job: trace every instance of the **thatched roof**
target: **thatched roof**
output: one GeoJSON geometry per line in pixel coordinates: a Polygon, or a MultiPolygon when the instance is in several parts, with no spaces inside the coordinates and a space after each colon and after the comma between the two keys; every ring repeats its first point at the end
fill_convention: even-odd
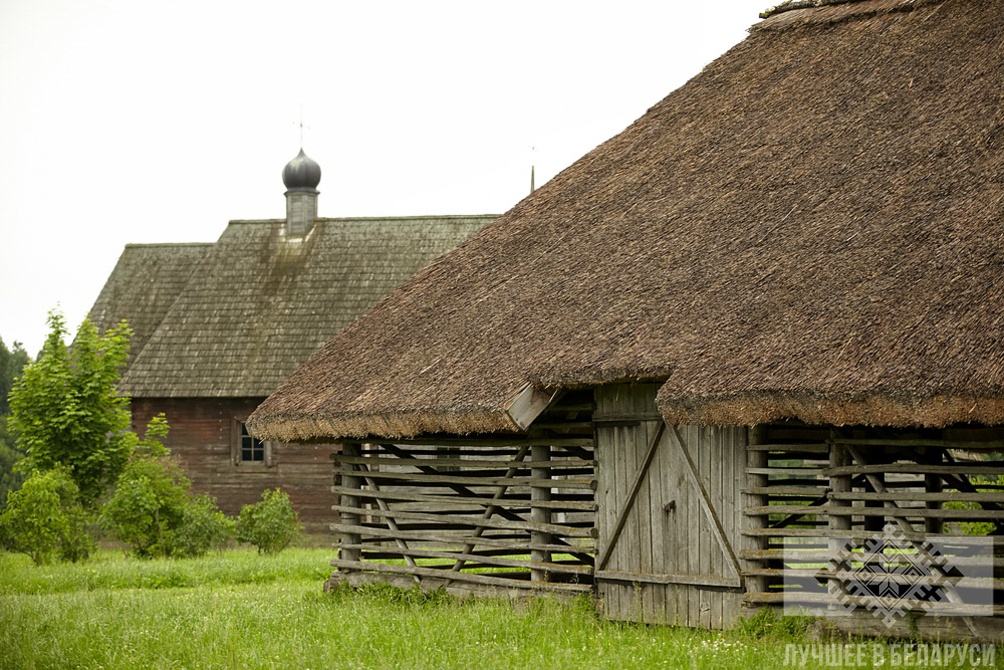
{"type": "Polygon", "coordinates": [[[264,436],[284,439],[513,429],[509,404],[529,382],[545,390],[623,380],[664,380],[657,402],[668,421],[743,425],[785,417],[842,424],[935,425],[964,421],[1004,422],[1004,58],[1004,0],[877,0],[785,11],[755,26],[748,37],[620,134],[592,151],[491,225],[407,283],[313,356],[252,415],[251,428],[264,436]]]}
{"type": "Polygon", "coordinates": [[[327,218],[317,220],[305,239],[286,238],[284,220],[232,221],[215,245],[199,246],[203,256],[198,268],[177,266],[174,273],[151,271],[159,261],[168,266],[192,245],[129,246],[92,311],[110,325],[124,316],[136,330],[141,346],[135,348],[120,389],[134,397],[265,397],[323,342],[445,250],[452,248],[495,217],[494,215],[381,218],[327,218]],[[146,301],[152,296],[160,318],[145,318],[146,301]],[[153,251],[164,253],[153,263],[153,251]],[[103,300],[106,294],[117,296],[117,300],[103,300]]]}

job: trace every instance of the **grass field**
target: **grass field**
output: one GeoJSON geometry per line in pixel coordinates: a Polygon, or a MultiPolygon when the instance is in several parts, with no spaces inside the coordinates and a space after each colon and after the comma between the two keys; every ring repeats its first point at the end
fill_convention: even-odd
{"type": "Polygon", "coordinates": [[[725,633],[612,623],[598,618],[588,598],[561,605],[546,598],[517,603],[493,599],[458,599],[390,588],[340,589],[328,595],[321,591],[331,549],[289,549],[276,556],[260,556],[252,550],[231,550],[201,559],[141,561],[105,550],[86,564],[34,567],[25,556],[0,553],[0,668],[448,668],[469,669],[492,668],[752,668],[759,670],[785,667],[785,644],[805,641],[782,625],[725,633]]]}

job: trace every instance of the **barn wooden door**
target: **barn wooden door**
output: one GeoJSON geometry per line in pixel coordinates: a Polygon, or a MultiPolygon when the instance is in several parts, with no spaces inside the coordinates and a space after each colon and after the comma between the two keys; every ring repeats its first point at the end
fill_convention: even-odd
{"type": "Polygon", "coordinates": [[[738,615],[744,589],[737,549],[742,516],[740,496],[745,474],[746,429],[741,427],[668,427],[654,409],[655,385],[614,385],[597,390],[597,492],[599,539],[595,570],[597,588],[607,615],[616,619],[717,628],[730,627],[738,615]]]}

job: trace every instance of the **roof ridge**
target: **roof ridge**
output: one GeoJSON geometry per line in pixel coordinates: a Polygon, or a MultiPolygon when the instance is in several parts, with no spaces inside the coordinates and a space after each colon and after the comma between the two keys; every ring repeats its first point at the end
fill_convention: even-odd
{"type": "Polygon", "coordinates": [[[760,19],[765,19],[784,12],[798,9],[815,8],[832,5],[846,4],[865,1],[867,0],[786,0],[786,1],[765,10],[759,14],[760,19]]]}
{"type": "MultiPolygon", "coordinates": [[[[483,214],[413,215],[396,216],[392,215],[380,216],[351,216],[331,217],[325,216],[317,217],[314,221],[321,222],[356,221],[370,222],[383,221],[458,220],[481,219],[496,219],[502,214],[485,213],[483,214]]],[[[232,219],[227,224],[253,225],[270,224],[285,224],[285,219],[232,219]]]]}
{"type": "Polygon", "coordinates": [[[210,247],[215,245],[215,242],[164,242],[144,243],[126,243],[125,248],[134,248],[141,247],[145,248],[162,247],[170,247],[174,248],[185,247],[210,247]]]}
{"type": "MultiPolygon", "coordinates": [[[[787,0],[760,13],[760,18],[765,19],[790,11],[804,9],[818,9],[831,6],[861,3],[875,3],[877,0],[787,0]]],[[[893,4],[901,6],[910,6],[918,3],[918,0],[886,0],[885,4],[893,4]]]]}

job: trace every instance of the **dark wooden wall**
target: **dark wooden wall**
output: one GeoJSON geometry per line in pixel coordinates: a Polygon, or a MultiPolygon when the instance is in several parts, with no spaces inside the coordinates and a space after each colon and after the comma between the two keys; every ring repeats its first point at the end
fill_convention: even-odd
{"type": "Polygon", "coordinates": [[[260,463],[234,464],[231,454],[235,418],[243,421],[264,398],[234,399],[230,398],[160,399],[134,398],[132,402],[133,429],[142,434],[151,417],[160,412],[165,412],[170,429],[167,445],[184,466],[193,484],[193,490],[215,497],[220,508],[227,514],[237,515],[243,505],[256,502],[264,489],[278,487],[288,493],[307,533],[328,533],[330,524],[337,519],[331,508],[338,501],[332,492],[331,455],[337,449],[332,445],[298,445],[273,443],[271,466],[260,463]]]}

